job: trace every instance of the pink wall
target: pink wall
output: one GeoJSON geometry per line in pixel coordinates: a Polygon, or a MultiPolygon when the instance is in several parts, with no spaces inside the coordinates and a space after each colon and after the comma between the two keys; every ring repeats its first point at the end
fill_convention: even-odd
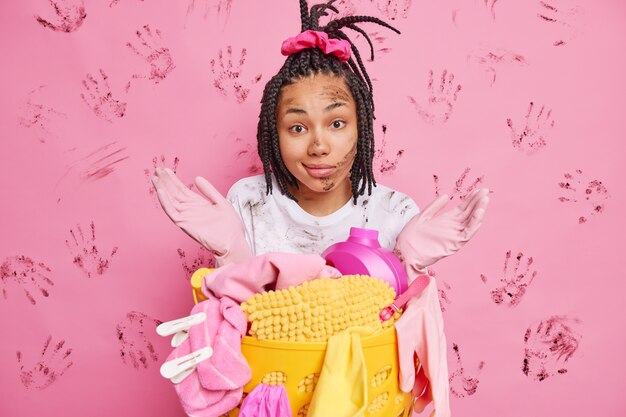
{"type": "MultiPolygon", "coordinates": [[[[191,306],[187,272],[207,261],[209,256],[168,220],[157,204],[148,179],[155,166],[172,166],[188,184],[197,175],[206,176],[224,193],[237,178],[259,171],[255,155],[255,126],[262,87],[281,63],[280,43],[299,31],[298,1],[167,0],[32,0],[0,2],[1,99],[0,104],[2,213],[0,323],[4,332],[0,346],[0,416],[35,416],[183,415],[171,386],[157,371],[169,351],[168,342],[154,335],[155,322],[185,315],[191,306]]],[[[423,207],[439,192],[453,194],[453,204],[479,183],[494,190],[484,228],[460,254],[436,265],[448,336],[453,411],[456,416],[625,416],[624,268],[620,258],[624,219],[626,64],[624,56],[626,6],[618,0],[472,1],[344,0],[353,11],[382,16],[404,32],[400,37],[371,25],[379,58],[368,67],[375,82],[378,143],[385,144],[377,158],[378,181],[407,192],[423,207]],[[522,371],[525,355],[529,356],[527,375],[522,371]]]]}

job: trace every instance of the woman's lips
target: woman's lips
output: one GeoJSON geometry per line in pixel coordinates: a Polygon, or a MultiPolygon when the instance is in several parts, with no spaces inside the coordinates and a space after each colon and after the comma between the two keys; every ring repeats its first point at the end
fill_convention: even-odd
{"type": "Polygon", "coordinates": [[[334,166],[323,164],[302,164],[309,175],[315,178],[322,178],[330,176],[336,169],[334,166]]]}

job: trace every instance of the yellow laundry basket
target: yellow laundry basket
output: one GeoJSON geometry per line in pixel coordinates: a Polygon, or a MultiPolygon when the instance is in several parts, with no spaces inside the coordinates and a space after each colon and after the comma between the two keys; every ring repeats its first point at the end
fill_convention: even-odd
{"type": "MultiPolygon", "coordinates": [[[[294,417],[305,417],[325,357],[326,343],[302,343],[267,340],[260,340],[246,335],[242,341],[242,352],[252,370],[252,377],[249,383],[244,386],[244,396],[251,391],[267,376],[273,373],[283,379],[294,417]]],[[[407,417],[411,414],[413,399],[411,394],[401,392],[398,383],[398,373],[399,369],[396,343],[395,327],[391,326],[385,330],[375,335],[363,338],[362,343],[368,378],[368,403],[365,414],[366,417],[407,417]]],[[[198,303],[205,298],[201,291],[202,281],[212,270],[207,268],[201,268],[192,275],[191,280],[194,301],[198,303]]],[[[226,414],[230,417],[238,417],[239,407],[226,414]]]]}

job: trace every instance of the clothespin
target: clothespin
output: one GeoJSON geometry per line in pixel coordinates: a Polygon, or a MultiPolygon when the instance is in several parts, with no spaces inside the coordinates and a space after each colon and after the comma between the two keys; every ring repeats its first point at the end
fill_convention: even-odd
{"type": "Polygon", "coordinates": [[[155,329],[160,336],[166,336],[174,334],[171,343],[171,347],[177,347],[189,337],[188,330],[191,326],[199,324],[206,320],[206,313],[201,312],[178,319],[162,323],[155,329]]]}
{"type": "MultiPolygon", "coordinates": [[[[210,346],[206,346],[191,353],[169,361],[164,363],[161,367],[160,372],[163,377],[170,379],[172,383],[177,384],[183,380],[194,371],[198,363],[210,358],[213,354],[213,350],[210,346]]],[[[203,323],[206,319],[206,312],[200,312],[195,314],[163,323],[158,326],[156,330],[160,336],[168,336],[174,334],[171,341],[172,347],[177,347],[186,340],[189,336],[188,330],[193,326],[203,323]]]]}
{"type": "Polygon", "coordinates": [[[177,384],[183,380],[194,371],[198,363],[210,358],[213,353],[213,349],[209,346],[207,346],[191,353],[166,362],[161,366],[160,371],[162,376],[169,379],[172,383],[177,384]]]}

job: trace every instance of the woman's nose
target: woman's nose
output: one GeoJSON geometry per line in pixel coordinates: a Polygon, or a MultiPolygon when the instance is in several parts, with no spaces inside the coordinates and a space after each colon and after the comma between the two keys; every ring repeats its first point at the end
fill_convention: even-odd
{"type": "Polygon", "coordinates": [[[312,135],[308,150],[309,155],[316,156],[321,156],[329,154],[330,148],[329,143],[323,132],[316,130],[312,135]]]}

